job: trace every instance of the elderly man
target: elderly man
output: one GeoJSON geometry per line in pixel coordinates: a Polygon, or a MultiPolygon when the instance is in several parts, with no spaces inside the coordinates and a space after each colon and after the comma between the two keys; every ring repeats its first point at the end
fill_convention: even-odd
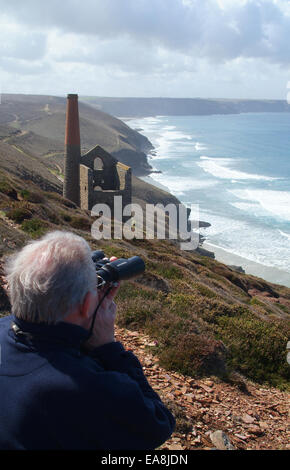
{"type": "Polygon", "coordinates": [[[7,261],[6,268],[12,314],[0,320],[1,363],[0,368],[0,449],[94,449],[99,450],[134,449],[153,449],[162,444],[172,433],[176,421],[146,380],[139,361],[133,353],[125,350],[121,343],[114,341],[114,326],[116,306],[113,300],[119,286],[113,288],[98,309],[92,335],[87,339],[94,313],[99,302],[100,291],[96,289],[96,273],[89,246],[83,238],[68,232],[55,231],[29,244],[7,261]]]}

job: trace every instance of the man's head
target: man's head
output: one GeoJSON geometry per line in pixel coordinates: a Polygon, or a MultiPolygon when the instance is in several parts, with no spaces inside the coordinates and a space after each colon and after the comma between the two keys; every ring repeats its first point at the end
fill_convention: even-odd
{"type": "Polygon", "coordinates": [[[12,311],[16,316],[25,320],[38,323],[42,322],[53,324],[63,321],[70,321],[82,324],[78,319],[78,315],[82,314],[84,305],[86,315],[90,316],[97,298],[96,287],[96,276],[95,267],[91,257],[91,251],[87,242],[82,238],[70,232],[56,231],[47,234],[39,240],[31,242],[14,255],[8,259],[5,269],[9,287],[9,293],[12,311]],[[77,318],[75,322],[75,312],[77,312],[77,318]]]}

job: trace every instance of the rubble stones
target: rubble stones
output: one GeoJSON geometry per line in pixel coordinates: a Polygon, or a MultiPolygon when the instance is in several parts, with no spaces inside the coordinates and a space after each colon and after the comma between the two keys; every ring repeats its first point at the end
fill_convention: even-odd
{"type": "MultiPolygon", "coordinates": [[[[287,426],[289,403],[289,394],[274,388],[264,388],[247,380],[246,385],[250,393],[246,394],[240,390],[238,384],[232,383],[226,383],[213,376],[206,378],[188,377],[173,371],[163,369],[158,362],[158,358],[150,353],[147,346],[152,343],[152,338],[139,332],[134,332],[124,329],[116,328],[116,339],[122,342],[126,349],[130,349],[137,355],[142,365],[148,381],[164,401],[172,403],[183,412],[184,427],[182,432],[175,431],[170,438],[159,449],[198,450],[218,449],[217,443],[213,443],[210,437],[218,431],[225,434],[230,443],[236,450],[253,450],[286,449],[289,444],[289,436],[287,436],[287,426]]],[[[228,441],[221,438],[220,445],[224,444],[228,441]]]]}
{"type": "Polygon", "coordinates": [[[215,447],[219,450],[235,450],[235,447],[232,445],[230,440],[226,433],[220,430],[219,430],[212,433],[210,433],[210,438],[215,447]]]}

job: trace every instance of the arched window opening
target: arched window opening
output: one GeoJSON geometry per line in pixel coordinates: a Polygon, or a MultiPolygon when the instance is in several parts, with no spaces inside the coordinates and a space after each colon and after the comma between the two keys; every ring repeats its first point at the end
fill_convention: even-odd
{"type": "Polygon", "coordinates": [[[100,157],[96,157],[94,161],[94,170],[103,170],[104,167],[102,159],[100,157]]]}

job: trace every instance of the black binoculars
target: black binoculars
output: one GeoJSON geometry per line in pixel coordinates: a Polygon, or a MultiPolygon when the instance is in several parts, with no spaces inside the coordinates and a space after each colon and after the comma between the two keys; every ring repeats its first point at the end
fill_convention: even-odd
{"type": "Polygon", "coordinates": [[[138,256],[134,256],[128,259],[121,258],[111,261],[106,256],[103,251],[97,250],[92,252],[92,259],[94,263],[96,268],[97,280],[97,288],[101,288],[107,283],[112,283],[124,280],[134,279],[140,275],[145,271],[145,264],[143,260],[138,256]]]}

